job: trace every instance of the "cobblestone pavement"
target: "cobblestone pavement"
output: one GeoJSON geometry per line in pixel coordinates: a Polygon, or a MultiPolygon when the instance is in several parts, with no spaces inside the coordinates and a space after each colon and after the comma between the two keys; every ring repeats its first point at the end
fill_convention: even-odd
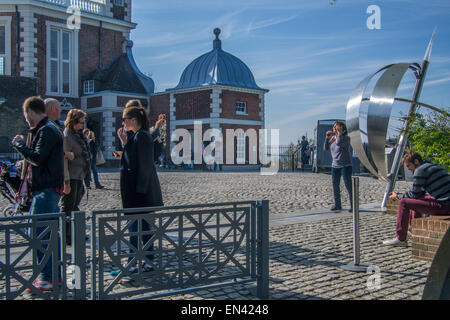
{"type": "MultiPolygon", "coordinates": [[[[353,261],[353,236],[352,214],[347,212],[331,214],[328,209],[332,204],[331,176],[324,174],[302,173],[280,173],[274,176],[262,176],[256,173],[163,172],[159,172],[165,205],[173,205],[266,199],[270,200],[270,299],[421,299],[430,264],[411,257],[411,247],[401,248],[382,247],[381,242],[394,236],[395,218],[372,208],[370,212],[361,212],[360,222],[361,228],[361,262],[373,265],[371,273],[356,273],[342,270],[340,266],[353,261]]],[[[107,189],[90,191],[88,203],[84,198],[81,210],[99,210],[120,208],[119,177],[117,173],[100,173],[100,180],[107,189]]],[[[257,299],[250,292],[248,285],[241,284],[201,290],[195,292],[161,298],[166,299],[257,299]]],[[[362,206],[371,207],[380,202],[384,193],[385,183],[366,177],[360,177],[360,202],[362,206]]],[[[409,186],[408,182],[398,182],[397,191],[403,191],[409,186]]],[[[343,199],[347,198],[345,188],[341,185],[343,199]]],[[[6,205],[5,200],[0,200],[0,210],[6,205]]],[[[348,201],[344,200],[343,205],[348,207],[348,201]]]]}

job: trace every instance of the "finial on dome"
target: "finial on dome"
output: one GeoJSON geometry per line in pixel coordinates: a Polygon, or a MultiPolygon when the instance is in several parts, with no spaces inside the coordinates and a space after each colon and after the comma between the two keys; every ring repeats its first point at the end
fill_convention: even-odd
{"type": "Polygon", "coordinates": [[[214,31],[213,31],[216,36],[216,40],[218,40],[218,38],[221,32],[221,29],[219,28],[215,28],[214,31]]]}
{"type": "Polygon", "coordinates": [[[213,48],[216,49],[221,50],[221,40],[219,38],[220,32],[221,34],[221,29],[219,28],[215,28],[214,31],[213,31],[216,37],[216,38],[213,42],[213,48]]]}

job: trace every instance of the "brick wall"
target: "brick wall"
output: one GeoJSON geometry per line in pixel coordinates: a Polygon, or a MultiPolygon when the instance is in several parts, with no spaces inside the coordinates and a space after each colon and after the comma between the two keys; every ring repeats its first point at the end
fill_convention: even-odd
{"type": "Polygon", "coordinates": [[[9,141],[17,134],[22,134],[26,135],[28,131],[28,126],[23,116],[22,105],[25,99],[31,96],[35,96],[37,94],[36,89],[37,85],[35,79],[20,77],[0,76],[0,87],[1,97],[7,100],[0,108],[0,137],[7,137],[9,141]]]}
{"type": "Polygon", "coordinates": [[[424,218],[417,218],[412,221],[412,254],[413,258],[429,261],[432,261],[444,235],[450,226],[450,216],[431,216],[424,218]]]}
{"type": "Polygon", "coordinates": [[[98,97],[87,98],[87,108],[94,108],[101,107],[102,105],[102,96],[98,96],[98,97]]]}
{"type": "Polygon", "coordinates": [[[117,99],[117,106],[125,108],[126,105],[128,101],[133,100],[140,100],[141,103],[144,108],[147,108],[148,104],[148,100],[146,99],[139,98],[126,96],[118,96],[117,99]]]}
{"type": "Polygon", "coordinates": [[[241,92],[227,90],[223,90],[221,96],[222,101],[221,106],[222,112],[220,116],[222,118],[240,119],[251,120],[260,120],[260,106],[259,108],[260,100],[258,94],[253,94],[241,92]],[[240,115],[236,114],[236,105],[235,107],[237,101],[246,102],[247,108],[247,115],[240,115]]]}
{"type": "Polygon", "coordinates": [[[190,119],[209,118],[212,111],[211,106],[212,101],[210,96],[213,90],[205,90],[203,91],[199,91],[186,93],[176,94],[174,96],[176,100],[175,104],[176,110],[175,115],[177,120],[190,119]]]}

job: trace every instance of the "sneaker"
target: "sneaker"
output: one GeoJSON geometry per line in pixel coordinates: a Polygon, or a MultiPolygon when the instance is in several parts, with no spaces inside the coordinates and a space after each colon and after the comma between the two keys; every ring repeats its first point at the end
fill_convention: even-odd
{"type": "Polygon", "coordinates": [[[353,212],[353,208],[349,208],[348,211],[349,212],[353,212]]]}
{"type": "Polygon", "coordinates": [[[105,187],[101,185],[99,185],[94,188],[98,189],[104,189],[105,187]]]}
{"type": "MultiPolygon", "coordinates": [[[[145,263],[143,263],[142,268],[143,273],[150,272],[154,270],[149,264],[145,263]]],[[[131,274],[136,274],[139,272],[138,268],[133,266],[133,267],[130,268],[128,272],[131,274]]],[[[121,271],[121,269],[117,269],[110,272],[110,275],[113,276],[117,276],[121,271]]],[[[127,267],[126,266],[126,264],[122,264],[123,268],[127,267]]]]}
{"type": "MultiPolygon", "coordinates": [[[[52,290],[53,288],[52,282],[40,280],[33,284],[34,287],[43,292],[52,290]]],[[[29,288],[27,288],[26,291],[28,293],[33,294],[33,291],[29,288]]]]}
{"type": "Polygon", "coordinates": [[[383,242],[383,245],[389,246],[406,247],[407,245],[407,241],[402,241],[397,238],[395,238],[391,240],[387,240],[383,242]]]}
{"type": "Polygon", "coordinates": [[[340,207],[333,206],[330,210],[333,211],[340,211],[343,209],[340,207]]]}

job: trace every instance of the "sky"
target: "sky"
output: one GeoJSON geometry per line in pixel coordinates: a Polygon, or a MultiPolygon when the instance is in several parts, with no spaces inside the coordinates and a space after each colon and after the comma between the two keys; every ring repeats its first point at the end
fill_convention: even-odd
{"type": "MultiPolygon", "coordinates": [[[[141,70],[152,77],[156,85],[155,92],[162,92],[177,85],[183,71],[191,61],[211,50],[214,38],[213,29],[217,27],[221,29],[222,49],[238,57],[250,68],[259,87],[271,90],[265,96],[266,128],[280,129],[280,145],[295,142],[304,134],[312,139],[317,119],[345,119],[347,101],[351,93],[362,79],[386,65],[401,62],[422,62],[434,28],[436,32],[430,63],[425,82],[419,101],[441,108],[448,108],[450,104],[450,0],[391,0],[387,1],[343,0],[191,0],[187,1],[171,0],[160,1],[134,0],[132,6],[132,20],[138,27],[130,33],[134,44],[133,51],[136,62],[141,70]],[[374,5],[379,8],[379,15],[369,9],[374,5]]],[[[412,99],[415,83],[413,73],[406,73],[396,97],[412,99]]],[[[393,109],[390,131],[399,124],[394,121],[402,114],[406,114],[410,105],[396,102],[393,109]]]]}

